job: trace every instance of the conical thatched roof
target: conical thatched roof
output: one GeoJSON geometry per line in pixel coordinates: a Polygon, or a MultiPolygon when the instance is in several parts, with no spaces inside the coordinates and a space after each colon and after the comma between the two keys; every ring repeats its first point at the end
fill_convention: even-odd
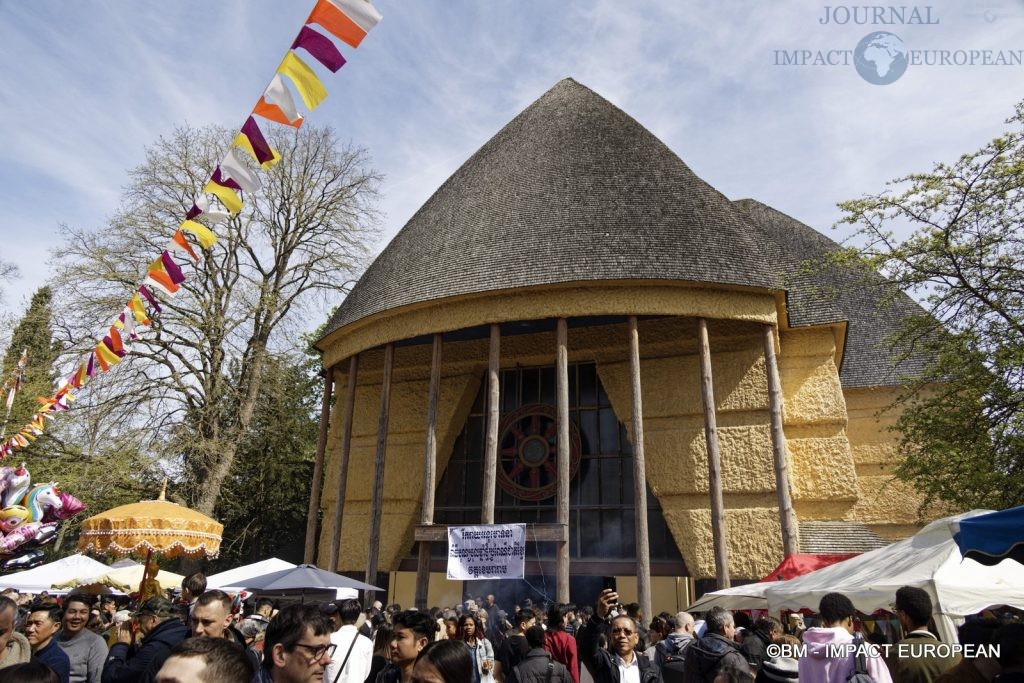
{"type": "Polygon", "coordinates": [[[434,193],[375,260],[330,320],[324,335],[374,314],[401,307],[462,295],[542,285],[608,280],[669,280],[786,290],[789,325],[796,327],[848,321],[841,376],[844,387],[895,385],[921,369],[920,358],[895,363],[886,341],[905,317],[924,313],[907,295],[887,296],[884,279],[832,268],[815,273],[803,268],[806,261],[820,259],[838,247],[834,241],[789,216],[751,199],[732,202],[694,174],[675,153],[626,113],[576,81],[566,78],[534,102],[487,142],[434,193]]]}
{"type": "Polygon", "coordinates": [[[636,279],[677,280],[776,288],[780,285],[743,220],[724,196],[695,175],[673,152],[634,119],[586,87],[566,78],[522,112],[484,145],[436,191],[377,258],[333,316],[326,333],[370,315],[409,304],[486,291],[580,281],[636,279]]]}
{"type": "Polygon", "coordinates": [[[850,269],[830,263],[826,257],[840,248],[838,244],[816,230],[777,210],[751,199],[742,199],[733,203],[748,219],[759,240],[771,246],[787,296],[787,308],[790,326],[799,327],[844,321],[848,323],[840,377],[843,387],[891,386],[901,384],[905,377],[919,374],[926,360],[917,354],[903,359],[901,351],[892,351],[890,338],[897,333],[902,322],[909,317],[925,315],[925,311],[907,295],[897,290],[880,275],[850,269]]]}

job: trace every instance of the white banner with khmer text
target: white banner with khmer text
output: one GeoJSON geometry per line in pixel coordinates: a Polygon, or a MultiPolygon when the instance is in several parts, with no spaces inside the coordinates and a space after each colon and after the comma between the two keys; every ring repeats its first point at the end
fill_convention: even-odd
{"type": "Polygon", "coordinates": [[[526,538],[526,524],[509,524],[454,527],[448,529],[448,564],[447,579],[452,580],[511,579],[524,577],[526,538]]]}

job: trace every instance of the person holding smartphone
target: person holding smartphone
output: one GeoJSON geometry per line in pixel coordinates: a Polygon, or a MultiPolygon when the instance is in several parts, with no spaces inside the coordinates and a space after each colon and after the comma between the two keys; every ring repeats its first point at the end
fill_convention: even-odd
{"type": "Polygon", "coordinates": [[[485,637],[479,621],[475,615],[468,613],[460,617],[456,633],[456,639],[464,642],[469,648],[474,662],[472,683],[494,683],[493,671],[494,667],[494,651],[492,645],[485,637]]]}
{"type": "Polygon", "coordinates": [[[598,596],[595,607],[595,613],[581,629],[577,639],[579,657],[590,673],[595,683],[662,683],[660,672],[646,656],[636,650],[639,640],[639,628],[635,620],[623,612],[618,612],[612,617],[613,610],[619,603],[619,595],[611,588],[605,588],[598,596]],[[607,637],[609,650],[602,649],[599,644],[601,633],[607,637]]]}

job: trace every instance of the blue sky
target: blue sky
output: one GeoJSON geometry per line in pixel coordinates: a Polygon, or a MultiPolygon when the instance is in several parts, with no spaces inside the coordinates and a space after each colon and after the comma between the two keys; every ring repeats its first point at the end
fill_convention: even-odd
{"type": "MultiPolygon", "coordinates": [[[[308,117],[368,148],[376,168],[385,174],[381,204],[385,242],[466,158],[526,106],[562,78],[572,76],[625,110],[663,140],[700,176],[731,198],[754,197],[826,232],[839,215],[835,202],[880,190],[886,180],[975,149],[1002,130],[1024,88],[1024,66],[913,66],[892,86],[871,86],[850,66],[776,66],[775,50],[850,50],[871,30],[891,30],[911,49],[1024,50],[1024,0],[973,0],[934,2],[932,12],[939,25],[879,26],[820,24],[826,2],[721,2],[589,0],[376,0],[384,19],[357,51],[342,45],[348,66],[323,78],[331,97],[308,117]]],[[[46,281],[48,252],[60,248],[57,225],[99,226],[116,210],[129,168],[141,163],[145,146],[180,123],[240,126],[312,7],[314,0],[117,0],[90,2],[0,0],[0,58],[6,67],[0,94],[0,196],[6,217],[0,224],[0,258],[20,264],[22,278],[7,286],[0,310],[20,310],[29,294],[46,281]]]]}

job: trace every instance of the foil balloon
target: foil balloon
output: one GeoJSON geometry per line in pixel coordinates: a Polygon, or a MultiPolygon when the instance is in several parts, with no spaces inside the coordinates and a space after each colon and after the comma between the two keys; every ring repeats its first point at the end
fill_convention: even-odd
{"type": "Polygon", "coordinates": [[[30,486],[31,477],[23,462],[18,468],[0,467],[0,491],[3,495],[0,499],[0,506],[4,507],[19,504],[30,486]]]}
{"type": "Polygon", "coordinates": [[[50,513],[54,514],[62,508],[63,504],[58,491],[54,482],[31,487],[25,495],[22,504],[29,510],[31,521],[40,522],[50,513]]]}
{"type": "Polygon", "coordinates": [[[64,492],[59,492],[59,497],[62,504],[59,508],[51,508],[45,517],[43,521],[51,521],[68,519],[78,514],[86,509],[86,505],[74,496],[64,492]]]}
{"type": "Polygon", "coordinates": [[[22,524],[30,520],[30,513],[26,507],[19,505],[14,505],[0,509],[0,530],[5,534],[9,533],[22,524]]]}
{"type": "Polygon", "coordinates": [[[30,522],[21,525],[14,529],[0,540],[0,553],[9,554],[22,545],[29,541],[39,538],[42,544],[53,538],[56,533],[57,523],[30,522]]]}
{"type": "Polygon", "coordinates": [[[45,558],[44,552],[40,549],[32,549],[25,553],[0,563],[0,570],[5,572],[22,571],[42,564],[45,558]]]}

